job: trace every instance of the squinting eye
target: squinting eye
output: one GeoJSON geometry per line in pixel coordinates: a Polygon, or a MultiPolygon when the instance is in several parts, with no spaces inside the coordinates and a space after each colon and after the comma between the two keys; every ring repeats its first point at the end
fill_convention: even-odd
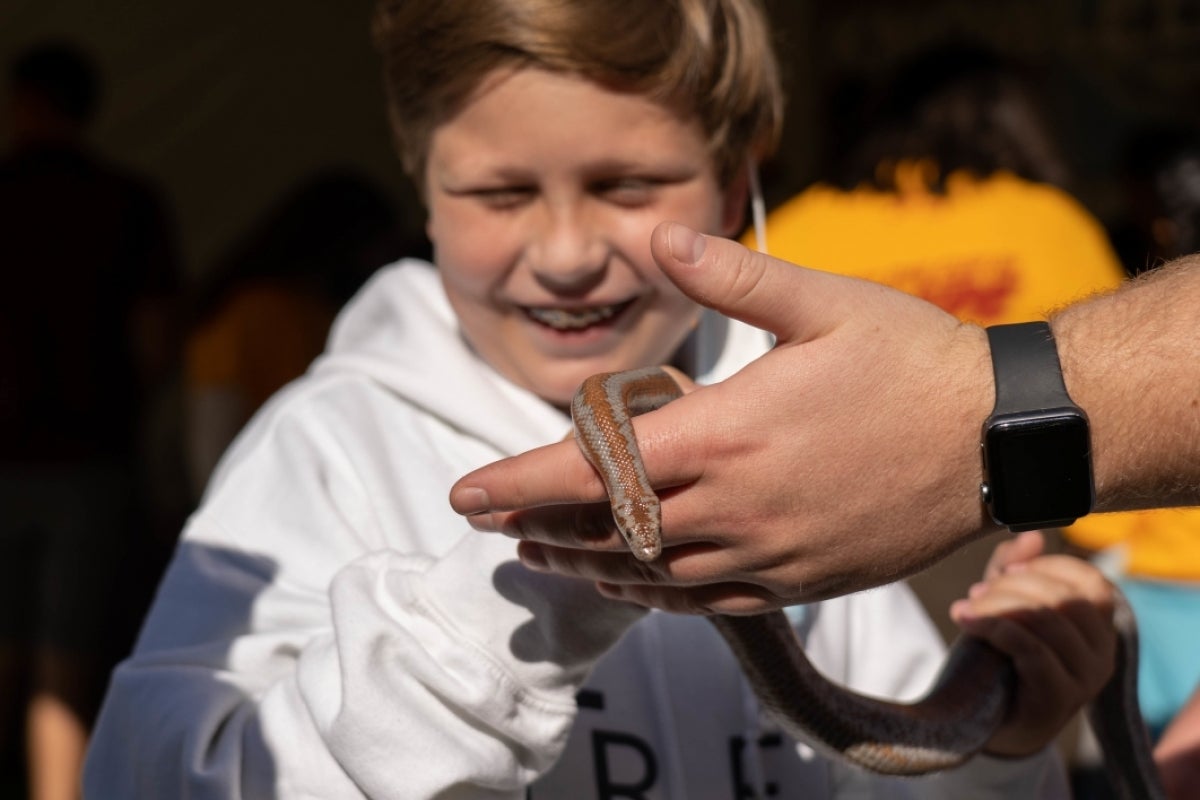
{"type": "Polygon", "coordinates": [[[488,207],[501,210],[516,208],[529,201],[534,196],[534,189],[530,187],[521,187],[502,187],[476,190],[470,193],[480,200],[488,207]]]}
{"type": "Polygon", "coordinates": [[[633,206],[644,205],[652,199],[656,183],[650,180],[633,178],[627,178],[602,182],[596,185],[596,191],[607,199],[620,205],[633,206]]]}

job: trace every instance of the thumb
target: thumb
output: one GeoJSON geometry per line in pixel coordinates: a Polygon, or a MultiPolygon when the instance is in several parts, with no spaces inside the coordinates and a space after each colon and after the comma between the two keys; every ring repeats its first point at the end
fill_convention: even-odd
{"type": "Polygon", "coordinates": [[[782,342],[811,340],[834,328],[845,316],[846,278],[805,268],[750,250],[731,240],[700,234],[680,223],[666,222],[657,226],[650,241],[653,256],[666,275],[689,297],[703,305],[772,333],[782,342]]]}

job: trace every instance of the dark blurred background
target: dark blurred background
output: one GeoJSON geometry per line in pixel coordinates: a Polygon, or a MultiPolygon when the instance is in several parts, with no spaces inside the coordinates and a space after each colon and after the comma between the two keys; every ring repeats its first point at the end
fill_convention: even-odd
{"type": "MultiPolygon", "coordinates": [[[[228,0],[4,0],[0,5],[0,62],[6,66],[31,46],[47,40],[72,42],[94,60],[102,87],[98,114],[85,133],[90,149],[155,185],[172,228],[177,278],[167,305],[177,326],[163,336],[176,362],[143,387],[134,479],[138,506],[125,541],[110,643],[100,657],[111,664],[127,649],[179,527],[195,503],[211,463],[260,398],[230,395],[242,376],[234,375],[227,334],[255,316],[283,330],[294,319],[309,327],[303,340],[278,343],[298,371],[311,356],[336,308],[373,267],[399,255],[424,253],[422,213],[392,150],[385,119],[378,65],[369,37],[370,0],[232,2],[228,0]],[[353,241],[309,238],[310,231],[339,216],[332,208],[372,223],[361,230],[343,219],[353,241]],[[334,263],[347,269],[332,284],[320,272],[334,263]],[[196,430],[208,437],[195,453],[186,440],[196,430]]],[[[996,0],[992,2],[888,0],[831,3],[820,0],[768,0],[783,63],[789,100],[784,145],[762,172],[768,209],[824,176],[845,144],[859,135],[862,91],[889,74],[902,59],[930,45],[956,39],[987,45],[1024,63],[1036,75],[1072,177],[1071,192],[1106,226],[1130,273],[1145,267],[1150,256],[1139,238],[1124,246],[1143,215],[1137,180],[1162,132],[1200,125],[1200,2],[1193,0],[996,0]]],[[[19,717],[12,707],[0,711],[0,798],[24,796],[19,717]]],[[[10,151],[10,120],[0,118],[0,154],[10,151]]],[[[0,114],[10,114],[10,98],[0,93],[0,114]]]]}
{"type": "Polygon", "coordinates": [[[950,38],[984,44],[1021,62],[1042,77],[1041,87],[1075,181],[1074,192],[1104,223],[1119,224],[1127,211],[1121,171],[1134,136],[1151,127],[1194,125],[1200,118],[1200,3],[1183,0],[1006,0],[988,3],[908,0],[865,0],[841,5],[813,0],[777,0],[767,3],[779,25],[780,48],[788,70],[789,107],[785,133],[786,143],[768,176],[769,205],[822,174],[822,157],[836,147],[838,137],[853,133],[854,118],[837,105],[837,92],[845,99],[856,83],[872,83],[909,54],[950,38]]]}
{"type": "Polygon", "coordinates": [[[177,217],[186,275],[194,278],[215,261],[245,227],[302,177],[331,165],[360,167],[400,196],[403,178],[386,130],[376,58],[368,37],[370,0],[343,0],[337,3],[268,1],[251,3],[187,0],[159,3],[130,0],[7,0],[0,4],[0,61],[6,64],[28,46],[46,39],[69,39],[90,50],[103,73],[105,101],[90,135],[98,150],[155,178],[169,195],[177,217]]]}
{"type": "MultiPolygon", "coordinates": [[[[169,194],[177,216],[185,271],[192,278],[203,272],[244,227],[301,177],[327,165],[361,166],[394,193],[405,225],[419,233],[419,216],[392,151],[383,114],[377,63],[368,35],[369,0],[318,2],[175,0],[169,3],[84,0],[8,0],[0,5],[0,62],[45,37],[69,38],[90,49],[104,73],[108,96],[91,136],[99,150],[156,178],[169,194]]],[[[1200,3],[1189,0],[1001,0],[985,3],[926,0],[861,0],[855,3],[830,3],[817,0],[769,0],[788,76],[789,104],[785,143],[766,175],[768,203],[782,199],[819,174],[821,154],[851,121],[826,111],[826,93],[847,78],[879,76],[905,54],[952,34],[983,41],[1040,69],[1077,182],[1076,194],[1105,223],[1117,223],[1126,212],[1118,173],[1125,144],[1133,133],[1149,123],[1200,121],[1200,3]]]]}

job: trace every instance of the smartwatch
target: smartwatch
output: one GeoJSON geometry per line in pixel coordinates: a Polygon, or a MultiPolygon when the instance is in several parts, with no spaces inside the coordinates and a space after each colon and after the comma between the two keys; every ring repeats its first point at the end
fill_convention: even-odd
{"type": "Polygon", "coordinates": [[[1052,331],[1046,322],[1035,322],[987,327],[995,380],[995,407],[984,424],[982,434],[984,481],[981,487],[983,501],[994,521],[1014,532],[1069,525],[1090,512],[1095,502],[1088,417],[1067,394],[1052,331]]]}

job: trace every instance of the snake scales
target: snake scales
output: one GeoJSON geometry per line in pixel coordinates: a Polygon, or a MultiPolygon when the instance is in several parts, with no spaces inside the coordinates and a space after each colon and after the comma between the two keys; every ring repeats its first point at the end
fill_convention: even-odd
{"type": "MultiPolygon", "coordinates": [[[[827,680],[809,663],[784,613],[774,612],[756,616],[713,616],[709,618],[730,646],[761,702],[789,734],[869,770],[886,774],[917,775],[956,767],[981,750],[1003,720],[1015,690],[1015,675],[1009,659],[981,640],[963,636],[955,642],[934,685],[923,698],[908,705],[860,696],[827,680]]],[[[656,367],[594,376],[583,383],[571,406],[578,444],[606,485],[616,523],[636,557],[649,562],[661,553],[659,501],[647,479],[630,419],[680,397],[680,388],[666,372],[656,367]]],[[[1118,631],[1117,661],[1113,675],[1089,708],[1089,717],[1102,748],[1116,795],[1123,800],[1156,800],[1165,796],[1157,777],[1136,697],[1137,633],[1131,610],[1118,592],[1114,621],[1118,631]]]]}

